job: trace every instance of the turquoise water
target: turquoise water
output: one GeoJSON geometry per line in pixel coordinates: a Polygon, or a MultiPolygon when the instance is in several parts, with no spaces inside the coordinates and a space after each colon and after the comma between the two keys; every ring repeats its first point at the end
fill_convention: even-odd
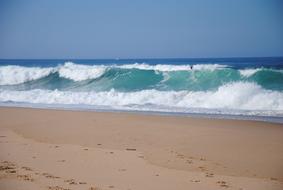
{"type": "Polygon", "coordinates": [[[98,76],[91,77],[84,80],[77,79],[75,76],[71,78],[60,76],[60,71],[53,71],[48,74],[33,80],[26,79],[21,82],[2,82],[1,89],[20,90],[43,89],[55,90],[56,89],[61,90],[84,91],[107,91],[113,89],[123,92],[128,92],[151,89],[166,91],[174,90],[175,91],[187,90],[192,91],[200,91],[215,90],[223,85],[234,82],[249,82],[257,84],[266,89],[279,91],[283,91],[283,70],[269,69],[265,68],[251,69],[250,73],[245,73],[245,70],[238,70],[230,68],[226,68],[207,70],[203,69],[195,70],[168,71],[148,70],[144,70],[133,68],[129,69],[112,67],[106,67],[104,73],[98,76]]]}
{"type": "Polygon", "coordinates": [[[110,60],[0,60],[0,103],[11,104],[17,103],[51,105],[86,107],[101,107],[112,110],[127,110],[173,112],[225,114],[259,115],[283,117],[283,58],[231,58],[227,59],[130,59],[122,60],[118,59],[110,60]]]}

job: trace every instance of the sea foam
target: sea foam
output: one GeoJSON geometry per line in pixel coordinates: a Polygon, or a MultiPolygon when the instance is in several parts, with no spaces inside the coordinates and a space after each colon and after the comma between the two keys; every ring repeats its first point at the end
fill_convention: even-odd
{"type": "MultiPolygon", "coordinates": [[[[0,85],[11,85],[23,83],[30,81],[39,79],[47,76],[53,73],[58,72],[60,77],[68,79],[75,81],[79,81],[91,79],[95,79],[100,77],[109,69],[114,68],[129,69],[152,70],[159,72],[182,71],[191,71],[191,65],[149,65],[144,63],[140,63],[120,65],[86,65],[76,64],[72,62],[65,62],[64,64],[54,67],[46,67],[48,68],[40,67],[35,67],[13,66],[0,66],[0,85]]],[[[227,67],[225,65],[211,64],[198,64],[193,66],[193,70],[214,70],[223,68],[227,67]]]]}
{"type": "Polygon", "coordinates": [[[80,92],[52,90],[40,90],[40,89],[25,91],[16,91],[0,90],[0,102],[20,102],[46,104],[62,104],[85,105],[108,106],[112,108],[118,107],[126,110],[135,107],[135,109],[139,110],[139,106],[144,107],[151,107],[149,106],[161,107],[164,111],[168,111],[180,108],[184,110],[188,110],[192,108],[199,108],[231,110],[260,110],[265,111],[272,110],[282,114],[283,110],[283,93],[264,89],[257,84],[246,82],[237,82],[223,85],[214,91],[169,91],[145,90],[134,92],[119,92],[114,90],[99,92],[89,91],[91,92],[80,92]]]}
{"type": "Polygon", "coordinates": [[[136,63],[134,64],[129,64],[118,66],[116,66],[120,68],[131,69],[150,70],[152,70],[164,72],[169,71],[183,71],[200,70],[213,70],[225,68],[227,67],[226,65],[212,64],[204,64],[186,65],[169,65],[163,64],[151,65],[144,63],[136,63]]]}
{"type": "MultiPolygon", "coordinates": [[[[97,78],[104,74],[107,69],[114,68],[128,69],[151,70],[163,72],[178,71],[208,70],[213,71],[228,68],[230,67],[226,65],[214,64],[205,64],[183,65],[168,65],[164,64],[150,65],[145,63],[141,63],[118,65],[113,64],[111,65],[86,65],[78,64],[71,62],[65,62],[64,64],[54,67],[35,67],[13,66],[0,66],[0,85],[8,85],[17,84],[41,78],[55,72],[58,72],[60,76],[71,80],[78,81],[97,78]]],[[[245,77],[249,77],[260,71],[269,70],[262,68],[252,68],[250,69],[243,69],[239,70],[240,74],[245,77]]],[[[282,70],[270,70],[276,72],[283,72],[282,70]]]]}
{"type": "Polygon", "coordinates": [[[259,71],[263,70],[260,68],[256,68],[258,69],[247,69],[239,70],[240,74],[245,77],[249,77],[253,75],[259,71]]]}
{"type": "Polygon", "coordinates": [[[66,63],[58,68],[59,76],[62,77],[76,81],[80,81],[90,79],[94,79],[100,77],[105,72],[106,68],[107,67],[102,65],[98,66],[94,66],[84,65],[75,64],[71,62],[66,62],[66,63]]]}
{"type": "Polygon", "coordinates": [[[13,66],[1,66],[0,69],[0,85],[10,85],[23,83],[29,81],[38,79],[49,75],[50,73],[55,72],[55,69],[53,68],[47,68],[33,67],[13,66]]]}
{"type": "Polygon", "coordinates": [[[11,85],[23,83],[30,81],[39,79],[48,76],[48,75],[53,73],[58,72],[60,77],[61,77],[75,81],[80,81],[90,79],[94,79],[100,77],[105,71],[107,66],[99,65],[100,66],[81,65],[70,62],[66,62],[65,64],[54,67],[46,67],[48,68],[40,67],[35,67],[13,66],[1,66],[0,69],[0,85],[11,85]]]}

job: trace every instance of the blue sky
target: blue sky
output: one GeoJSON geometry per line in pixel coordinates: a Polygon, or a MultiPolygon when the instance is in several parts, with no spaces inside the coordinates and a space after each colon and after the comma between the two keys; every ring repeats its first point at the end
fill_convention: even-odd
{"type": "Polygon", "coordinates": [[[283,56],[283,0],[173,0],[169,1],[163,0],[105,0],[101,1],[89,0],[24,0],[0,0],[0,58],[136,58],[217,57],[283,56]]]}

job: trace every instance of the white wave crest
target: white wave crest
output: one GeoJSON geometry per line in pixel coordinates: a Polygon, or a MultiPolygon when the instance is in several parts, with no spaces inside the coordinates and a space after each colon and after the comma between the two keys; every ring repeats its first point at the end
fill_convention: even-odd
{"type": "Polygon", "coordinates": [[[283,93],[281,92],[269,90],[264,89],[258,85],[254,83],[246,82],[236,82],[234,83],[227,84],[218,88],[218,90],[214,92],[202,92],[204,91],[198,92],[188,93],[184,99],[181,103],[189,106],[195,107],[208,108],[219,108],[243,110],[283,110],[283,93]]]}
{"type": "Polygon", "coordinates": [[[240,74],[245,77],[249,77],[256,73],[257,72],[261,70],[262,69],[259,68],[255,69],[247,69],[239,70],[240,74]]]}
{"type": "Polygon", "coordinates": [[[65,64],[54,67],[50,67],[46,68],[42,67],[35,67],[13,66],[12,65],[6,66],[0,66],[0,85],[11,85],[20,84],[25,82],[39,79],[47,76],[52,73],[58,72],[60,77],[62,77],[73,80],[74,81],[78,81],[97,78],[101,76],[105,71],[106,70],[106,66],[100,65],[98,66],[84,65],[75,64],[71,62],[66,62],[65,64]]]}
{"type": "MultiPolygon", "coordinates": [[[[140,63],[120,65],[86,65],[78,64],[71,62],[67,62],[63,64],[55,67],[43,68],[45,67],[35,67],[13,66],[0,66],[0,85],[11,85],[18,84],[33,80],[39,79],[47,76],[52,73],[58,72],[59,76],[65,78],[75,81],[80,81],[89,79],[93,79],[101,77],[107,70],[112,68],[131,69],[149,70],[153,70],[158,73],[159,72],[183,71],[206,70],[213,71],[215,70],[228,68],[228,65],[210,64],[195,64],[191,69],[191,65],[165,65],[161,64],[155,65],[151,65],[144,63],[140,63]]],[[[240,74],[245,77],[249,77],[263,68],[259,68],[257,69],[249,69],[239,70],[240,74]]],[[[277,71],[282,73],[282,70],[277,71]]]]}
{"type": "Polygon", "coordinates": [[[164,65],[160,64],[156,65],[149,65],[144,63],[140,64],[141,63],[136,63],[134,64],[129,64],[118,66],[117,66],[118,68],[129,69],[133,69],[148,70],[163,71],[161,72],[170,71],[186,71],[191,70],[190,65],[164,65]]]}
{"type": "Polygon", "coordinates": [[[193,65],[193,70],[209,70],[211,71],[219,69],[223,69],[228,67],[227,65],[213,64],[195,64],[197,65],[193,65]]]}
{"type": "Polygon", "coordinates": [[[29,81],[34,80],[47,76],[51,73],[55,71],[54,68],[47,68],[33,67],[13,66],[1,66],[0,69],[0,85],[11,85],[23,83],[29,81]]]}
{"type": "Polygon", "coordinates": [[[283,93],[281,92],[266,90],[253,83],[243,82],[237,82],[222,86],[216,91],[209,91],[205,92],[201,91],[196,92],[188,91],[168,91],[146,90],[134,92],[119,92],[112,90],[105,92],[82,92],[41,90],[19,91],[14,91],[0,90],[0,102],[24,102],[29,103],[52,104],[86,105],[103,106],[108,106],[112,108],[128,109],[135,105],[138,111],[142,107],[150,110],[152,106],[164,108],[164,111],[169,111],[181,108],[185,110],[193,108],[218,109],[231,110],[264,110],[275,111],[283,113],[283,93]]]}
{"type": "Polygon", "coordinates": [[[272,69],[260,68],[256,68],[254,69],[247,69],[239,70],[240,74],[245,77],[249,77],[253,75],[259,71],[270,71],[278,73],[283,73],[283,70],[281,69],[272,69]]]}
{"type": "Polygon", "coordinates": [[[87,65],[83,65],[75,64],[71,62],[67,62],[62,66],[60,66],[58,72],[59,72],[59,76],[62,77],[76,81],[80,81],[90,79],[94,79],[99,77],[103,75],[106,69],[106,66],[101,65],[97,66],[87,65]]]}
{"type": "Polygon", "coordinates": [[[164,64],[151,65],[143,63],[136,63],[134,64],[129,64],[118,66],[116,67],[127,69],[133,69],[148,70],[152,70],[164,72],[171,71],[182,71],[199,70],[213,70],[225,68],[227,67],[226,65],[212,64],[205,64],[187,65],[162,65],[164,64]]]}

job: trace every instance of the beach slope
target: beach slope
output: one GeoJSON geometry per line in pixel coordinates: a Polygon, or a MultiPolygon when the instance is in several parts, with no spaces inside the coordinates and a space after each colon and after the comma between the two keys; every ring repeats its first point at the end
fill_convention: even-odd
{"type": "Polygon", "coordinates": [[[195,189],[202,190],[228,189],[243,190],[247,189],[264,190],[283,189],[283,125],[253,121],[225,120],[183,117],[179,116],[163,116],[127,113],[111,113],[49,110],[18,108],[0,108],[0,189],[47,189],[52,190],[75,189],[83,189],[100,190],[105,189],[138,190],[195,189]]]}

